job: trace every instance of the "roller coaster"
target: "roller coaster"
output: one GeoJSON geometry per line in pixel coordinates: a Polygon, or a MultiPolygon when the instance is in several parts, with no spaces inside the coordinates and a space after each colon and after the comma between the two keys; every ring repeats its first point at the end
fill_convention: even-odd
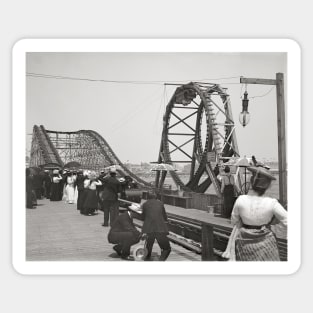
{"type": "MultiPolygon", "coordinates": [[[[187,84],[178,86],[168,104],[163,117],[163,128],[158,159],[158,163],[166,163],[174,166],[179,163],[190,165],[189,179],[185,184],[177,172],[171,170],[169,173],[178,187],[182,190],[203,193],[213,184],[217,195],[220,196],[220,189],[214,165],[225,161],[230,157],[239,155],[235,131],[235,126],[232,114],[230,99],[226,89],[217,84],[191,82],[187,84]]],[[[48,130],[42,125],[34,125],[33,130],[30,160],[30,167],[51,168],[66,168],[73,162],[83,169],[99,170],[112,165],[118,165],[120,174],[129,176],[141,186],[151,188],[151,184],[139,177],[128,169],[119,159],[104,138],[94,130],[81,130],[70,132],[48,130]]],[[[164,182],[167,172],[161,171],[156,174],[155,186],[159,188],[164,182]]]]}

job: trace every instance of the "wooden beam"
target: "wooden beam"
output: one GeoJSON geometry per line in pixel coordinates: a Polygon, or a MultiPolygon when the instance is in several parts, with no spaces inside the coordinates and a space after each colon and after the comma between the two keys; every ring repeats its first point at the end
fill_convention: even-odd
{"type": "Polygon", "coordinates": [[[284,78],[283,73],[277,73],[276,76],[277,85],[276,89],[277,97],[277,118],[278,140],[278,146],[279,168],[279,196],[281,204],[286,208],[287,206],[287,176],[286,153],[286,147],[285,124],[285,112],[284,89],[284,78]]]}
{"type": "Polygon", "coordinates": [[[175,135],[190,136],[195,136],[195,134],[189,133],[168,133],[168,135],[175,135]]]}
{"type": "Polygon", "coordinates": [[[287,209],[287,176],[286,153],[286,144],[285,113],[284,87],[284,78],[283,73],[276,73],[276,80],[268,79],[248,78],[240,77],[240,83],[249,84],[255,84],[276,85],[277,107],[277,117],[278,139],[278,148],[279,170],[279,199],[281,204],[287,209]]]}
{"type": "Polygon", "coordinates": [[[276,85],[276,79],[266,79],[254,78],[250,78],[240,77],[240,83],[247,84],[257,84],[272,85],[276,85]]]}

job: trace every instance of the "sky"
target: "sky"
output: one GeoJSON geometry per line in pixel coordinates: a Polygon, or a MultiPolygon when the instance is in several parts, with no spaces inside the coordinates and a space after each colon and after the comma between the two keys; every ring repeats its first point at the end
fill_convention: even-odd
{"type": "Polygon", "coordinates": [[[165,85],[163,83],[187,83],[191,81],[202,81],[219,84],[228,89],[236,128],[236,133],[240,155],[249,157],[254,154],[258,159],[278,159],[276,99],[276,88],[268,85],[248,85],[249,109],[251,117],[250,123],[244,128],[239,122],[239,114],[242,108],[242,96],[246,86],[240,84],[240,77],[275,79],[277,72],[283,73],[285,78],[285,94],[287,77],[287,58],[285,53],[82,53],[39,53],[27,53],[26,66],[27,73],[33,73],[99,80],[108,80],[116,82],[105,82],[67,79],[43,78],[26,76],[26,132],[28,155],[30,150],[32,129],[34,125],[43,125],[47,130],[64,131],[74,131],[85,129],[97,131],[108,143],[122,162],[136,163],[157,161],[159,151],[163,124],[162,119],[166,107],[177,86],[165,85]]]}

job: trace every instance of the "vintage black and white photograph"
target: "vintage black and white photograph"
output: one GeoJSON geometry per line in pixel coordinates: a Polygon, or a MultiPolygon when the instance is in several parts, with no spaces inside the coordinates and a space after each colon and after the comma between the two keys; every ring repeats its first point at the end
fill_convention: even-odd
{"type": "Polygon", "coordinates": [[[181,268],[182,264],[195,264],[201,268],[217,266],[219,273],[239,268],[242,273],[246,264],[254,269],[265,264],[273,266],[274,271],[292,259],[289,243],[293,234],[290,230],[290,217],[297,208],[290,206],[289,181],[292,156],[288,154],[290,131],[287,116],[291,114],[288,105],[290,74],[288,49],[233,50],[220,49],[168,50],[164,47],[164,51],[144,49],[99,49],[95,51],[31,49],[25,52],[24,80],[25,84],[25,141],[24,150],[25,194],[20,194],[25,208],[24,264],[41,263],[52,267],[60,262],[103,266],[108,273],[108,267],[117,263],[131,267],[153,271],[153,266],[162,263],[162,268],[181,268]]]}

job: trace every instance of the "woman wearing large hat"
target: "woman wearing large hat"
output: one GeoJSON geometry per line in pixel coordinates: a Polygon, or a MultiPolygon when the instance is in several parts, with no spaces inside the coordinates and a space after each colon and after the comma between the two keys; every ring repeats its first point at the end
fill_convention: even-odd
{"type": "Polygon", "coordinates": [[[238,261],[278,261],[280,260],[276,237],[272,231],[270,225],[274,217],[285,227],[287,227],[287,212],[279,203],[276,199],[264,196],[266,190],[270,187],[272,180],[276,179],[268,170],[262,167],[247,167],[252,174],[251,181],[251,192],[247,195],[243,195],[239,196],[234,206],[231,218],[234,228],[226,250],[223,256],[238,261]]]}

